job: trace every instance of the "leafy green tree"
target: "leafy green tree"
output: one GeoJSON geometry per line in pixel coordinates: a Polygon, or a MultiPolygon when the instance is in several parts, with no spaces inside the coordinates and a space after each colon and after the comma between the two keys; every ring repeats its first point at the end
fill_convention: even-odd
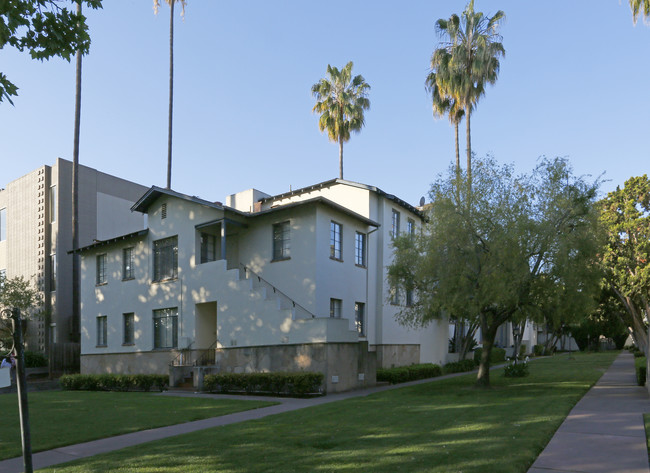
{"type": "Polygon", "coordinates": [[[437,49],[432,56],[431,63],[431,71],[426,78],[425,85],[427,91],[431,94],[433,113],[435,117],[440,117],[447,116],[449,120],[454,127],[455,135],[455,145],[456,167],[460,171],[459,140],[459,125],[465,112],[461,104],[460,99],[455,93],[457,89],[455,86],[458,81],[458,76],[453,74],[451,66],[451,56],[447,50],[443,49],[437,49]]]}
{"type": "MultiPolygon", "coordinates": [[[[26,318],[33,315],[34,309],[38,307],[42,302],[42,297],[41,293],[32,287],[29,281],[21,277],[7,278],[3,275],[0,275],[0,310],[16,308],[21,309],[21,317],[26,318]]],[[[0,348],[5,350],[9,348],[13,345],[12,339],[13,327],[10,320],[4,318],[0,320],[0,348]]]]}
{"type": "MultiPolygon", "coordinates": [[[[181,12],[181,16],[184,16],[186,0],[164,0],[170,7],[170,31],[169,54],[169,93],[168,116],[168,151],[167,174],[167,188],[171,189],[172,157],[172,142],[173,108],[173,74],[174,70],[173,55],[174,33],[174,18],[173,16],[175,3],[180,3],[182,8],[181,12]]],[[[160,6],[160,0],[154,0],[153,3],[154,13],[157,14],[160,6]]]]}
{"type": "Polygon", "coordinates": [[[599,247],[592,230],[597,220],[594,203],[599,182],[588,183],[581,178],[574,177],[567,160],[543,160],[531,175],[515,177],[511,166],[500,166],[492,159],[479,160],[470,207],[467,198],[469,190],[465,177],[450,169],[449,177],[441,177],[432,186],[430,197],[431,201],[426,228],[420,236],[396,238],[394,242],[394,260],[389,269],[389,281],[392,285],[415,291],[416,301],[413,306],[404,308],[397,316],[400,323],[415,327],[425,326],[433,320],[452,314],[461,314],[480,325],[483,347],[477,379],[478,386],[489,386],[490,355],[499,326],[506,322],[521,323],[526,319],[539,317],[541,300],[572,302],[577,312],[590,306],[595,288],[589,286],[589,281],[598,281],[596,277],[585,279],[584,275],[592,265],[599,247]]]}
{"type": "Polygon", "coordinates": [[[625,308],[628,315],[628,321],[635,342],[642,351],[647,352],[648,340],[646,320],[650,312],[650,181],[646,175],[639,177],[632,177],[626,181],[623,188],[618,187],[601,201],[601,220],[607,231],[607,244],[602,256],[601,262],[607,282],[625,308]]]}
{"type": "Polygon", "coordinates": [[[339,164],[340,178],[343,179],[343,143],[349,141],[351,132],[359,132],[365,123],[364,110],[370,109],[370,102],[367,97],[370,87],[361,75],[352,77],[353,62],[351,60],[340,70],[330,65],[327,66],[327,78],[323,78],[311,87],[311,91],[317,101],[312,111],[320,114],[319,123],[320,132],[327,130],[330,141],[339,143],[339,164]]]}
{"type": "Polygon", "coordinates": [[[646,21],[650,20],[650,0],[628,0],[633,14],[634,25],[637,21],[639,15],[641,12],[645,22],[646,21]]]}
{"type": "Polygon", "coordinates": [[[502,37],[498,34],[499,26],[505,17],[504,11],[498,10],[492,17],[486,16],[481,12],[474,12],[474,1],[471,0],[460,17],[454,13],[448,20],[440,19],[436,22],[436,28],[444,39],[438,49],[444,49],[450,57],[450,68],[454,71],[450,74],[459,80],[454,80],[453,89],[453,96],[457,97],[465,113],[466,125],[467,157],[467,179],[470,186],[472,180],[471,157],[471,114],[480,98],[484,95],[486,84],[495,84],[500,67],[499,57],[505,56],[505,50],[501,42],[502,37]]]}
{"type": "MultiPolygon", "coordinates": [[[[58,56],[70,61],[71,57],[80,49],[84,54],[89,51],[90,39],[85,17],[78,12],[73,11],[62,5],[60,1],[52,0],[14,0],[0,2],[0,50],[7,46],[13,47],[20,51],[28,51],[33,59],[43,60],[58,56]]],[[[6,75],[0,72],[0,102],[6,99],[12,105],[11,96],[17,96],[18,87],[9,80],[6,75]]],[[[94,9],[101,8],[102,0],[78,0],[94,9]]]]}

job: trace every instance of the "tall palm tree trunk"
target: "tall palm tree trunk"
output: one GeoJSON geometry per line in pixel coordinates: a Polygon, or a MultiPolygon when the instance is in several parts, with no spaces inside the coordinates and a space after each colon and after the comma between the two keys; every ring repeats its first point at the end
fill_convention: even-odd
{"type": "Polygon", "coordinates": [[[343,139],[339,137],[339,163],[340,179],[343,179],[343,139]]]}
{"type": "Polygon", "coordinates": [[[460,175],[460,168],[459,147],[459,124],[460,123],[456,122],[454,123],[455,129],[455,141],[456,163],[456,173],[460,175]]]}
{"type": "MultiPolygon", "coordinates": [[[[73,251],[78,249],[79,245],[79,181],[78,176],[80,128],[81,100],[82,64],[82,54],[80,50],[77,50],[76,57],[76,78],[75,101],[74,136],[73,147],[72,188],[72,247],[73,251]]],[[[78,342],[80,337],[80,257],[78,253],[74,252],[72,258],[72,337],[73,341],[78,342]]],[[[81,2],[77,3],[77,13],[80,14],[82,9],[81,2]]]]}
{"type": "Polygon", "coordinates": [[[466,120],[466,130],[467,152],[467,175],[468,187],[471,191],[471,140],[470,111],[468,106],[465,110],[466,120]]]}
{"type": "Polygon", "coordinates": [[[172,133],[173,111],[173,31],[174,23],[173,16],[175,0],[170,1],[170,58],[169,81],[169,107],[168,130],[168,152],[167,175],[167,188],[171,189],[172,156],[172,133]]]}

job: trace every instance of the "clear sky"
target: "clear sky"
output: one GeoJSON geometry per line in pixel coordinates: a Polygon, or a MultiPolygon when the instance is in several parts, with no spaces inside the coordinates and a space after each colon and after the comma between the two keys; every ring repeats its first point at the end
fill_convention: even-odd
{"type": "MultiPolygon", "coordinates": [[[[223,201],[226,195],[253,187],[272,195],[338,177],[338,147],[319,132],[310,89],[325,73],[327,63],[341,67],[349,60],[372,87],[365,128],[344,146],[344,178],[374,185],[415,205],[428,190],[430,183],[454,161],[453,129],[446,119],[434,120],[424,84],[431,55],[438,42],[434,22],[464,10],[465,1],[412,1],[404,2],[333,0],[325,3],[300,0],[235,2],[188,0],[184,22],[178,15],[175,25],[175,79],[172,189],[206,199],[223,201]]],[[[475,9],[490,15],[501,8],[507,16],[501,30],[506,54],[497,83],[489,88],[472,117],[472,148],[480,157],[489,153],[501,162],[514,163],[519,172],[531,171],[540,156],[568,156],[577,174],[605,175],[604,191],[612,190],[631,176],[647,173],[650,161],[650,129],[650,28],[641,21],[634,27],[627,0],[557,0],[532,2],[519,0],[476,0],[475,9]]],[[[92,40],[91,53],[84,58],[80,163],[142,184],[164,186],[166,182],[168,82],[169,8],[164,4],[156,17],[150,0],[105,0],[103,10],[87,12],[92,40]]],[[[14,107],[5,102],[0,105],[0,187],[43,164],[52,164],[57,157],[72,160],[74,109],[75,65],[58,58],[42,63],[12,49],[0,50],[0,70],[21,88],[14,107]]],[[[464,122],[461,129],[461,153],[464,149],[464,122]]]]}

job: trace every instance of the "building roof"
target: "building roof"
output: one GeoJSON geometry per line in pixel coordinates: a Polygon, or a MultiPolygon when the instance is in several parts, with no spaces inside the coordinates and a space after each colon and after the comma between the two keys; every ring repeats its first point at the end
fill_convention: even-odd
{"type": "Polygon", "coordinates": [[[131,207],[131,211],[138,211],[145,214],[151,204],[162,195],[167,195],[179,198],[184,200],[188,200],[198,204],[222,210],[225,207],[220,203],[207,201],[196,196],[189,196],[169,189],[153,186],[131,207]]]}
{"type": "Polygon", "coordinates": [[[333,186],[337,184],[342,184],[367,190],[394,202],[423,219],[425,218],[425,214],[420,210],[392,194],[387,193],[377,187],[351,181],[336,178],[306,187],[294,190],[281,194],[261,199],[262,202],[267,202],[287,198],[296,195],[298,195],[333,186]]]}
{"type": "Polygon", "coordinates": [[[137,231],[105,240],[96,240],[93,244],[74,250],[68,251],[68,254],[77,253],[81,253],[93,249],[129,239],[146,235],[150,231],[147,229],[137,231]]]}

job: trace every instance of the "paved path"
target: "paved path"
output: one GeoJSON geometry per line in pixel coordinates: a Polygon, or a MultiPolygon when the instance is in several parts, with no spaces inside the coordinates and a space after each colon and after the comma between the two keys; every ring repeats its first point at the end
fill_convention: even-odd
{"type": "Polygon", "coordinates": [[[643,413],[650,413],[650,400],[646,388],[637,386],[634,365],[634,358],[630,353],[625,352],[620,355],[592,389],[579,401],[559,428],[547,446],[534,463],[527,473],[650,473],[643,417],[643,413]]]}

